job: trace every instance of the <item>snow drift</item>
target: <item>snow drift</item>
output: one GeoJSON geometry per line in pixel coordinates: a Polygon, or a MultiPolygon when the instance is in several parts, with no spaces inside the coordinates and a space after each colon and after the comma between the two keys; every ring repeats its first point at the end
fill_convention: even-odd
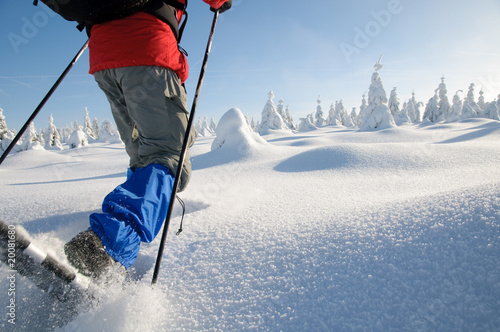
{"type": "Polygon", "coordinates": [[[247,122],[242,112],[237,108],[233,108],[229,110],[222,116],[216,129],[216,137],[212,144],[212,150],[222,149],[227,152],[233,152],[235,155],[244,156],[250,155],[254,151],[267,144],[267,143],[260,135],[253,131],[247,122]]]}

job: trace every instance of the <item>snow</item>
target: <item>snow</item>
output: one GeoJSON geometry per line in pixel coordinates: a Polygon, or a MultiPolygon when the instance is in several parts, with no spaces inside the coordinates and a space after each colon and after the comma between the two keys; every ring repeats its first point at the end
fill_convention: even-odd
{"type": "MultiPolygon", "coordinates": [[[[180,195],[188,207],[181,236],[173,235],[180,220],[180,210],[177,206],[167,241],[157,286],[150,285],[160,237],[150,244],[143,244],[138,260],[130,272],[128,284],[123,288],[115,285],[103,289],[104,297],[96,307],[85,309],[84,303],[77,317],[56,330],[89,331],[398,331],[500,330],[500,316],[500,121],[476,118],[458,122],[409,124],[376,131],[360,131],[340,126],[326,126],[306,132],[281,131],[257,138],[238,109],[231,109],[219,122],[216,136],[200,137],[191,150],[193,173],[189,188],[180,195]]],[[[124,180],[128,159],[122,144],[100,142],[76,149],[23,151],[9,156],[0,168],[0,185],[2,189],[2,218],[9,222],[23,225],[42,248],[61,258],[63,244],[88,226],[88,215],[99,209],[104,196],[124,180]]],[[[64,320],[65,308],[52,302],[51,297],[41,293],[24,278],[17,274],[17,324],[15,328],[4,318],[0,323],[2,331],[32,330],[43,331],[64,320]]],[[[8,280],[1,278],[1,303],[7,303],[8,280]]],[[[5,275],[8,271],[3,265],[0,272],[5,275]]]]}
{"type": "Polygon", "coordinates": [[[229,150],[241,155],[251,153],[252,150],[257,148],[261,145],[268,144],[259,134],[255,133],[247,122],[242,112],[237,108],[233,108],[226,112],[221,119],[216,129],[216,137],[212,144],[212,150],[222,149],[229,150]]]}

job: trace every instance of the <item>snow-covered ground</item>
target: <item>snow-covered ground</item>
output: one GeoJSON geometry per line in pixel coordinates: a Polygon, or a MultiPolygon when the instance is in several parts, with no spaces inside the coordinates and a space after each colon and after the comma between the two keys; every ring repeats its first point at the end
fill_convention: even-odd
{"type": "MultiPolygon", "coordinates": [[[[486,119],[470,119],[458,123],[405,125],[385,130],[360,132],[343,127],[328,126],[305,133],[276,133],[265,136],[265,143],[239,131],[238,137],[230,137],[231,129],[225,130],[225,143],[235,139],[238,144],[213,144],[221,147],[211,152],[213,137],[200,137],[191,152],[194,172],[189,188],[180,195],[187,205],[184,232],[179,236],[174,235],[179,223],[180,208],[172,222],[158,283],[153,289],[150,284],[160,238],[143,245],[138,260],[130,272],[130,282],[124,289],[109,287],[100,305],[80,315],[59,330],[79,331],[243,331],[499,331],[500,325],[500,122],[486,119]]],[[[99,209],[103,196],[124,180],[128,159],[121,144],[95,143],[83,148],[58,151],[31,150],[11,155],[0,168],[1,206],[0,218],[23,225],[41,246],[62,259],[62,245],[88,225],[87,215],[99,209]]],[[[40,292],[25,279],[17,276],[17,330],[42,331],[63,319],[65,309],[40,292]]],[[[0,284],[0,299],[6,313],[8,281],[2,277],[0,284]]],[[[14,330],[4,314],[0,324],[2,330],[14,330]]]]}

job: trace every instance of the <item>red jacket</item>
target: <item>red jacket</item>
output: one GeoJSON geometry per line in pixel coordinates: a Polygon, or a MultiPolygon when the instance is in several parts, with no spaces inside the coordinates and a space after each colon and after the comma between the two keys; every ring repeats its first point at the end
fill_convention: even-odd
{"type": "MultiPolygon", "coordinates": [[[[141,12],[128,17],[101,24],[94,25],[92,29],[89,47],[90,69],[90,74],[106,69],[134,66],[156,66],[169,68],[175,71],[183,82],[188,78],[188,66],[186,57],[179,50],[175,36],[167,24],[154,16],[146,13],[141,12]]],[[[202,0],[214,8],[219,8],[228,0],[202,0]]],[[[179,23],[183,15],[179,10],[178,17],[179,23]]]]}

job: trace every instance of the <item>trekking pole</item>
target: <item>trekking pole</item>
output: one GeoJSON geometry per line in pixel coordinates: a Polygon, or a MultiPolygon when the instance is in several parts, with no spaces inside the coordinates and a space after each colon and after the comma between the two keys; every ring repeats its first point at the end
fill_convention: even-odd
{"type": "Polygon", "coordinates": [[[189,117],[179,161],[168,209],[167,215],[164,224],[163,231],[152,280],[152,285],[156,284],[158,277],[160,266],[166,240],[176,194],[182,171],[183,165],[189,142],[189,138],[199,97],[204,77],[211,48],[214,33],[219,13],[219,10],[215,11],[207,46],[200,73],[196,90],[194,97],[190,115],[189,117]]]}
{"type": "Polygon", "coordinates": [[[88,46],[89,42],[88,39],[70,63],[51,88],[29,118],[10,144],[0,158],[0,166],[3,162],[22,136],[30,124],[35,118],[41,110],[45,104],[69,72],[88,46]]]}

